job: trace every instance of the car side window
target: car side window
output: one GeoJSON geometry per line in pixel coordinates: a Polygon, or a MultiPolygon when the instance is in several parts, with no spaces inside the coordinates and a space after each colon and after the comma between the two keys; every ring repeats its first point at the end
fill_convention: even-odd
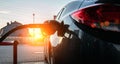
{"type": "Polygon", "coordinates": [[[56,20],[59,20],[62,13],[64,9],[63,7],[57,15],[56,20]]]}
{"type": "Polygon", "coordinates": [[[62,14],[60,15],[62,16],[66,15],[66,14],[71,12],[79,8],[79,3],[81,2],[78,1],[73,2],[69,3],[66,7],[65,5],[65,8],[62,14]]]}
{"type": "Polygon", "coordinates": [[[90,5],[95,3],[96,0],[86,0],[82,3],[85,3],[81,5],[80,8],[90,5]]]}

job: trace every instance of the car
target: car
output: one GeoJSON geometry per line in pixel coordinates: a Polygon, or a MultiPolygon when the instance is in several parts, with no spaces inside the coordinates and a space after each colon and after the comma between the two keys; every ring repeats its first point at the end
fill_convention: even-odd
{"type": "Polygon", "coordinates": [[[120,64],[120,24],[120,0],[77,0],[69,3],[62,8],[57,15],[55,19],[55,21],[57,21],[66,25],[69,25],[68,29],[72,31],[74,33],[69,33],[65,32],[63,35],[57,33],[59,32],[56,32],[48,37],[45,41],[44,53],[45,59],[48,64],[120,64]]]}

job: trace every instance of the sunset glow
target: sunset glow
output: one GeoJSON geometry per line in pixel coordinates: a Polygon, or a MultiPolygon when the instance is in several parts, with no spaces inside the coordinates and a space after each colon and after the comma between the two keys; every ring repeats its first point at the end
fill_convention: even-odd
{"type": "Polygon", "coordinates": [[[39,29],[41,28],[29,28],[29,33],[31,37],[33,42],[34,42],[34,44],[43,42],[45,37],[42,33],[43,32],[39,29]]]}

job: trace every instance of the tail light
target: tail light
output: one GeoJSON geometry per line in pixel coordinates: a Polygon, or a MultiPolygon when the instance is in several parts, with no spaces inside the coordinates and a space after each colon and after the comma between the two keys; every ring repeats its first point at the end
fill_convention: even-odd
{"type": "Polygon", "coordinates": [[[120,31],[120,6],[116,5],[106,4],[98,4],[100,5],[91,6],[84,8],[81,9],[75,12],[70,16],[79,23],[89,26],[93,28],[99,28],[107,30],[116,31],[120,31]]]}

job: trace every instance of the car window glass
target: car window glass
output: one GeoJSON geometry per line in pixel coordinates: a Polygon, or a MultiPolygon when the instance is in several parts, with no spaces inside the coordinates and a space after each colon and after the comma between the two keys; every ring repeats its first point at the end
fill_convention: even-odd
{"type": "Polygon", "coordinates": [[[84,7],[92,4],[95,3],[95,0],[85,0],[81,6],[79,7],[84,7]]]}
{"type": "Polygon", "coordinates": [[[64,8],[62,8],[57,15],[56,20],[59,20],[60,17],[62,12],[63,12],[64,8]]]}
{"type": "Polygon", "coordinates": [[[65,6],[64,10],[61,15],[60,19],[65,15],[68,13],[72,12],[73,10],[78,9],[80,3],[78,2],[80,1],[77,1],[69,3],[67,6],[65,6]]]}

